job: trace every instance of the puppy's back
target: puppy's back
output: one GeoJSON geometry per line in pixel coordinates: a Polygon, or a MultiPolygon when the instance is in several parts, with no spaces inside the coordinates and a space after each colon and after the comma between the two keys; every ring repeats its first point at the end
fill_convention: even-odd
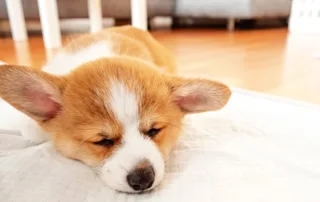
{"type": "Polygon", "coordinates": [[[62,48],[54,59],[44,67],[44,71],[59,74],[64,74],[69,72],[80,65],[87,62],[104,57],[123,56],[132,57],[138,60],[142,60],[162,69],[164,71],[170,73],[176,73],[176,62],[175,58],[171,52],[165,48],[153,38],[149,32],[138,29],[131,26],[123,26],[117,27],[109,28],[97,33],[91,34],[86,34],[75,38],[71,38],[66,45],[62,48]]]}

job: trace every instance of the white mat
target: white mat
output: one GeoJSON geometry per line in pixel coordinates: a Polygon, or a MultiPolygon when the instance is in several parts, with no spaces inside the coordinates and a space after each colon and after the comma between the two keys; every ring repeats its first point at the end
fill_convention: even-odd
{"type": "MultiPolygon", "coordinates": [[[[249,93],[244,91],[235,90],[231,100],[227,107],[220,112],[191,116],[186,120],[185,134],[174,151],[168,165],[166,178],[160,187],[152,193],[137,195],[130,195],[118,193],[108,189],[90,169],[78,162],[66,159],[55,152],[48,143],[33,146],[22,137],[7,131],[0,135],[0,202],[10,201],[19,202],[27,201],[34,202],[42,201],[49,202],[63,201],[110,202],[120,201],[141,202],[196,202],[258,202],[262,201],[283,202],[320,202],[320,108],[317,106],[249,93]]],[[[2,126],[8,119],[1,111],[2,126]]]]}

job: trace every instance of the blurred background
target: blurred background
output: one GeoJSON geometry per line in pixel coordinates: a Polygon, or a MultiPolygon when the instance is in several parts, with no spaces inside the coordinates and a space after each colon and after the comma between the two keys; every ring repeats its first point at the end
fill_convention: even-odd
{"type": "Polygon", "coordinates": [[[38,68],[53,57],[56,51],[70,37],[83,33],[96,32],[104,28],[127,24],[150,31],[152,35],[177,56],[179,62],[180,74],[185,76],[202,77],[221,81],[233,87],[242,88],[320,104],[320,0],[130,0],[0,0],[0,59],[8,63],[28,65],[38,68]]]}
{"type": "MultiPolygon", "coordinates": [[[[292,0],[142,0],[146,3],[147,9],[147,15],[149,22],[149,28],[171,27],[204,26],[216,27],[218,28],[227,27],[227,22],[235,20],[236,28],[252,28],[259,25],[259,21],[268,21],[275,26],[285,26],[290,13],[292,0]]],[[[62,22],[62,32],[83,31],[89,30],[89,5],[88,0],[57,0],[56,2],[59,18],[62,22]],[[71,26],[65,26],[71,19],[75,22],[70,24],[71,26]],[[72,26],[73,24],[78,26],[72,26]]],[[[104,26],[127,24],[131,22],[131,0],[101,0],[100,5],[101,13],[104,19],[104,26]]],[[[41,29],[37,23],[40,19],[38,4],[38,0],[21,0],[25,18],[27,21],[27,27],[30,32],[38,31],[41,29]]],[[[9,20],[8,11],[5,0],[0,0],[0,20],[9,20]]],[[[9,31],[10,28],[3,23],[0,31],[9,31]]],[[[136,2],[141,2],[141,0],[133,0],[133,4],[136,2]]]]}

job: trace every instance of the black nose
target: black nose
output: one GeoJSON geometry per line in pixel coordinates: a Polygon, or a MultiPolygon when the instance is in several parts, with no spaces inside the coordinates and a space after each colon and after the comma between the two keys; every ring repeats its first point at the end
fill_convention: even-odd
{"type": "Polygon", "coordinates": [[[146,166],[148,167],[138,167],[131,172],[127,175],[127,181],[130,186],[131,187],[136,191],[142,191],[147,189],[151,187],[152,186],[155,179],[155,173],[153,167],[150,165],[146,166]]]}

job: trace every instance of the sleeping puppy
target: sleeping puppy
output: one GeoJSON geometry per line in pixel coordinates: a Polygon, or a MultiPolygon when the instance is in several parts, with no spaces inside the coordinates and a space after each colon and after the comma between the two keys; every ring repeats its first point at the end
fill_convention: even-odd
{"type": "Polygon", "coordinates": [[[50,139],[57,150],[67,157],[78,160],[98,171],[102,179],[109,187],[122,192],[137,193],[150,190],[159,185],[164,176],[165,168],[165,161],[178,139],[184,116],[189,113],[196,113],[221,109],[227,102],[231,93],[227,85],[204,79],[191,79],[174,76],[176,69],[176,62],[174,56],[162,46],[147,32],[128,26],[107,29],[97,34],[85,35],[70,41],[56,56],[53,60],[44,66],[43,71],[23,66],[6,65],[0,66],[0,96],[18,110],[24,113],[36,122],[45,131],[50,135],[50,139]]]}

